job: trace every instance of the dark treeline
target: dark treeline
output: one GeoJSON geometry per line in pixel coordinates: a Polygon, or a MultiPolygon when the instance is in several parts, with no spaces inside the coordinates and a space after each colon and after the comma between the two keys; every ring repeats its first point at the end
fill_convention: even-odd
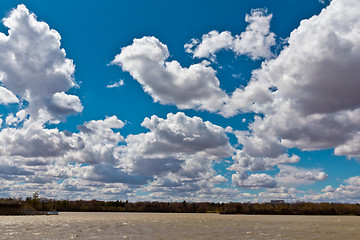
{"type": "Polygon", "coordinates": [[[278,203],[234,203],[236,202],[224,203],[196,202],[146,202],[137,202],[133,203],[126,201],[104,201],[92,200],[88,201],[84,200],[59,200],[38,198],[38,194],[34,194],[33,197],[27,197],[26,200],[18,199],[16,201],[30,206],[39,211],[70,211],[93,212],[153,212],[176,213],[210,213],[233,214],[258,214],[281,215],[360,215],[360,204],[330,203],[318,203],[304,202],[286,203],[282,202],[278,203]]]}

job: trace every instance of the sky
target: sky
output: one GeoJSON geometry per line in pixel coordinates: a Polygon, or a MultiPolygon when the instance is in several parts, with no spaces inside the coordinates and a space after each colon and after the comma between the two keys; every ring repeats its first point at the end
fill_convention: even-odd
{"type": "Polygon", "coordinates": [[[241,0],[201,0],[167,1],[163,0],[113,1],[109,0],[71,1],[9,0],[0,2],[1,25],[0,30],[0,197],[28,197],[38,190],[40,197],[62,199],[152,201],[165,201],[264,202],[272,200],[326,202],[360,202],[360,0],[241,0]]]}

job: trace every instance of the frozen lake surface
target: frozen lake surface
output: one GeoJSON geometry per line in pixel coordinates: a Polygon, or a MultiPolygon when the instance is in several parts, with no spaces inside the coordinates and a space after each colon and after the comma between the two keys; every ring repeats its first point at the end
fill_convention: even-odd
{"type": "Polygon", "coordinates": [[[262,215],[229,215],[207,214],[182,214],[160,213],[81,213],[62,212],[57,216],[0,216],[0,239],[108,239],[267,239],[337,239],[360,239],[360,217],[354,216],[284,216],[262,215]]]}

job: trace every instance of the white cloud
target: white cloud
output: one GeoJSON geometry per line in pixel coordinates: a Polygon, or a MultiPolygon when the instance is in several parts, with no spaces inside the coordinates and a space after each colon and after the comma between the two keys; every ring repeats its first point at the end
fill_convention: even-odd
{"type": "Polygon", "coordinates": [[[81,112],[83,109],[83,105],[82,107],[81,102],[78,96],[73,95],[69,95],[63,92],[58,92],[53,95],[51,102],[52,105],[51,108],[53,112],[57,112],[61,114],[68,114],[72,113],[81,112]]]}
{"type": "Polygon", "coordinates": [[[220,33],[214,30],[206,34],[203,35],[201,41],[200,41],[196,39],[192,39],[190,43],[186,44],[185,45],[185,51],[189,53],[193,54],[193,57],[202,58],[209,58],[209,57],[213,58],[215,57],[215,53],[223,49],[231,49],[233,44],[234,39],[229,31],[225,31],[220,33]]]}
{"type": "Polygon", "coordinates": [[[320,191],[325,192],[333,192],[336,190],[331,186],[329,185],[327,186],[323,189],[320,191]]]}
{"type": "Polygon", "coordinates": [[[25,120],[29,115],[27,109],[21,109],[23,110],[19,110],[15,115],[11,113],[7,116],[5,120],[6,120],[6,124],[9,126],[14,125],[12,126],[17,126],[17,125],[25,120]]]}
{"type": "Polygon", "coordinates": [[[241,171],[234,174],[232,176],[232,181],[235,186],[243,188],[257,189],[262,188],[273,188],[277,187],[277,183],[275,179],[269,175],[264,173],[258,173],[250,174],[250,175],[245,171],[241,171]]]}
{"type": "Polygon", "coordinates": [[[246,15],[245,21],[249,23],[249,25],[246,29],[246,31],[235,37],[233,44],[233,51],[239,55],[246,55],[254,60],[262,58],[269,58],[273,55],[270,49],[270,47],[275,45],[275,34],[270,31],[270,22],[272,18],[272,14],[267,15],[266,10],[260,9],[253,9],[250,15],[246,15]]]}
{"type": "Polygon", "coordinates": [[[136,135],[129,135],[125,140],[128,145],[124,148],[120,158],[124,168],[129,168],[133,171],[153,175],[157,175],[163,172],[176,172],[182,169],[182,171],[193,171],[193,174],[199,174],[191,168],[200,168],[196,170],[202,171],[202,162],[210,162],[231,156],[235,150],[231,146],[223,128],[208,122],[204,122],[201,118],[197,117],[190,118],[183,113],[179,112],[175,114],[169,113],[165,120],[154,115],[150,118],[145,118],[142,125],[150,130],[150,132],[136,135]]]}
{"type": "Polygon", "coordinates": [[[179,112],[175,114],[169,113],[165,119],[154,116],[145,119],[141,125],[151,130],[149,132],[136,135],[129,135],[124,141],[128,144],[123,147],[119,156],[119,166],[134,174],[139,174],[152,177],[154,179],[147,189],[148,191],[163,192],[171,192],[176,195],[182,192],[196,192],[202,189],[212,188],[215,183],[226,181],[215,173],[213,166],[214,161],[219,161],[232,155],[234,151],[230,144],[227,136],[225,130],[221,127],[205,121],[198,117],[188,117],[183,113],[179,112]]]}
{"type": "Polygon", "coordinates": [[[271,157],[261,156],[257,157],[251,156],[248,154],[243,150],[237,150],[235,155],[231,158],[235,161],[234,162],[227,170],[238,171],[246,170],[251,171],[262,171],[269,170],[276,166],[280,164],[293,163],[299,162],[300,158],[296,155],[289,156],[289,155],[285,153],[275,157],[271,157]]]}
{"type": "Polygon", "coordinates": [[[280,165],[277,167],[281,170],[280,171],[276,176],[275,178],[278,183],[283,186],[309,185],[317,181],[322,181],[326,179],[327,179],[328,175],[324,172],[318,169],[306,169],[293,166],[284,165],[280,165]]]}
{"type": "Polygon", "coordinates": [[[193,54],[193,58],[214,58],[216,53],[217,52],[224,49],[233,51],[238,55],[248,55],[251,59],[256,60],[263,58],[269,58],[273,56],[270,48],[276,44],[274,33],[270,32],[270,22],[272,18],[271,14],[267,15],[266,9],[253,9],[250,15],[246,14],[245,21],[249,24],[244,32],[232,38],[231,32],[227,31],[219,32],[214,30],[208,33],[203,35],[201,41],[197,39],[192,39],[190,43],[184,45],[186,52],[193,54]]]}
{"type": "MultiPolygon", "coordinates": [[[[275,166],[280,164],[293,163],[299,162],[300,158],[296,154],[290,155],[286,153],[286,149],[282,146],[280,141],[265,129],[250,128],[252,132],[248,131],[234,131],[234,133],[237,138],[239,144],[241,145],[242,149],[238,149],[235,154],[232,158],[234,161],[232,165],[228,168],[229,170],[238,171],[246,170],[251,171],[260,171],[269,170],[275,166]]],[[[255,117],[256,120],[259,117],[255,117]]]]}
{"type": "Polygon", "coordinates": [[[360,139],[360,132],[358,131],[359,132],[354,132],[352,136],[347,139],[347,141],[342,144],[338,146],[334,149],[334,153],[337,155],[345,155],[349,157],[356,157],[356,159],[359,159],[360,153],[360,143],[359,145],[360,139]]]}
{"type": "Polygon", "coordinates": [[[244,88],[235,90],[229,102],[222,111],[223,116],[231,116],[242,111],[259,113],[264,117],[257,117],[254,122],[249,125],[251,136],[244,140],[244,149],[250,154],[250,141],[256,146],[265,146],[254,150],[268,152],[267,148],[272,149],[270,144],[274,138],[278,145],[288,148],[298,148],[302,150],[309,150],[335,148],[336,154],[345,154],[349,156],[357,156],[359,147],[356,141],[359,130],[360,108],[360,98],[357,90],[360,86],[359,76],[360,54],[360,14],[357,10],[360,6],[360,2],[352,0],[334,0],[320,14],[307,20],[303,20],[298,28],[292,32],[288,41],[289,45],[276,58],[263,63],[261,69],[254,71],[252,81],[244,88]],[[261,145],[255,145],[260,139],[267,144],[261,145]],[[269,138],[271,142],[267,142],[269,138]]]}
{"type": "Polygon", "coordinates": [[[121,66],[124,71],[128,71],[132,76],[136,80],[141,84],[145,92],[151,95],[154,101],[158,101],[163,104],[174,104],[180,109],[201,109],[213,112],[219,111],[227,100],[228,97],[226,93],[219,88],[220,83],[215,75],[216,73],[214,69],[208,66],[207,62],[192,65],[188,68],[182,67],[178,61],[166,61],[170,55],[167,47],[154,37],[142,37],[144,38],[134,40],[132,45],[122,48],[121,53],[116,56],[112,63],[121,66]]]}
{"type": "Polygon", "coordinates": [[[115,88],[125,85],[124,81],[121,79],[117,82],[112,83],[114,84],[110,84],[105,87],[109,88],[115,88]]]}
{"type": "MultiPolygon", "coordinates": [[[[224,129],[196,117],[190,118],[181,113],[167,115],[167,119],[162,119],[156,116],[144,119],[143,126],[148,128],[150,132],[137,135],[130,135],[125,139],[115,130],[123,127],[124,123],[114,116],[103,120],[89,121],[79,127],[80,133],[72,133],[56,129],[45,129],[42,121],[35,122],[25,118],[20,128],[8,127],[0,130],[0,161],[3,171],[0,170],[0,179],[25,182],[25,184],[13,184],[11,191],[18,194],[29,194],[40,188],[46,196],[52,197],[67,196],[71,198],[93,198],[97,196],[119,196],[112,189],[120,183],[122,188],[126,186],[133,188],[129,193],[148,184],[145,189],[157,192],[171,192],[175,194],[173,199],[185,192],[194,197],[201,192],[202,196],[209,198],[217,196],[213,190],[215,184],[227,182],[225,177],[216,174],[213,168],[213,162],[231,156],[234,150],[229,143],[224,129]]],[[[25,116],[25,112],[13,117],[14,121],[25,116]]]]}
{"type": "Polygon", "coordinates": [[[272,200],[276,199],[280,199],[290,201],[294,201],[299,199],[296,194],[300,192],[294,188],[284,187],[279,187],[277,188],[270,188],[268,189],[264,192],[260,192],[258,195],[259,199],[262,201],[270,202],[272,200]]]}
{"type": "Polygon", "coordinates": [[[10,103],[19,103],[19,101],[17,97],[12,92],[5,88],[0,86],[0,104],[6,104],[6,105],[10,103]]]}
{"type": "Polygon", "coordinates": [[[6,117],[5,121],[7,125],[10,125],[17,124],[19,120],[11,113],[6,117]]]}
{"type": "MultiPolygon", "coordinates": [[[[66,58],[65,50],[60,47],[60,41],[61,37],[59,33],[48,26],[45,22],[37,21],[35,14],[29,12],[25,5],[20,5],[7,16],[3,19],[3,23],[9,30],[7,35],[0,33],[0,79],[2,83],[0,98],[2,103],[15,103],[18,101],[14,94],[20,99],[28,101],[29,103],[30,114],[35,118],[39,115],[40,110],[49,112],[48,117],[57,119],[63,117],[53,108],[51,108],[51,102],[55,94],[67,91],[76,85],[72,76],[75,70],[72,60],[66,58]],[[4,102],[4,96],[8,99],[4,102]]],[[[79,101],[76,101],[75,107],[66,107],[68,109],[80,110],[79,101]]]]}
{"type": "Polygon", "coordinates": [[[0,165],[6,158],[9,162],[3,165],[3,169],[7,169],[0,178],[20,178],[17,176],[22,174],[22,180],[28,183],[44,183],[73,178],[88,180],[94,183],[110,183],[145,184],[150,178],[146,176],[141,176],[127,173],[121,168],[115,166],[118,160],[117,156],[120,149],[119,145],[124,139],[119,132],[112,131],[123,127],[124,123],[115,116],[101,120],[92,120],[79,127],[80,133],[71,133],[67,131],[60,131],[57,129],[45,129],[41,122],[35,122],[28,119],[23,122],[23,126],[19,128],[5,128],[0,131],[0,155],[4,158],[0,160],[0,165]]]}
{"type": "Polygon", "coordinates": [[[354,109],[358,107],[360,98],[354,89],[359,83],[357,75],[359,70],[356,67],[360,60],[359,50],[360,46],[359,41],[360,36],[358,30],[360,22],[357,18],[360,14],[355,6],[360,4],[356,1],[351,0],[339,1],[335,0],[325,9],[318,16],[314,16],[308,20],[303,20],[298,28],[291,33],[289,40],[289,46],[283,50],[277,58],[264,64],[261,70],[256,73],[255,77],[273,84],[279,89],[274,94],[276,98],[289,99],[293,107],[305,115],[328,113],[332,113],[344,110],[354,109]],[[341,11],[344,15],[338,16],[341,11]]]}
{"type": "MultiPolygon", "coordinates": [[[[253,197],[253,195],[242,193],[237,189],[229,189],[213,187],[207,186],[209,187],[204,187],[196,191],[175,191],[171,188],[167,188],[162,191],[158,191],[150,192],[154,189],[150,188],[143,189],[149,191],[149,195],[141,196],[137,197],[137,199],[141,199],[143,201],[175,201],[180,202],[184,200],[188,202],[201,202],[205,201],[210,202],[227,202],[231,201],[238,200],[248,199],[253,197]]],[[[159,190],[158,188],[155,190],[159,190]]]]}
{"type": "Polygon", "coordinates": [[[62,132],[57,129],[45,129],[41,124],[25,120],[23,128],[5,128],[0,131],[0,152],[2,156],[7,156],[36,157],[46,157],[63,156],[68,150],[79,148],[77,140],[67,135],[67,133],[62,132]]]}
{"type": "Polygon", "coordinates": [[[331,186],[327,186],[321,191],[324,192],[319,194],[305,195],[304,198],[305,200],[310,201],[333,201],[340,202],[355,203],[359,203],[360,195],[360,176],[356,176],[346,179],[345,182],[347,184],[343,185],[341,184],[338,188],[334,188],[331,186]]]}
{"type": "Polygon", "coordinates": [[[224,183],[226,183],[228,181],[225,177],[221,175],[216,175],[218,176],[213,177],[210,181],[215,184],[224,183]]]}
{"type": "Polygon", "coordinates": [[[68,158],[74,161],[86,163],[91,164],[100,164],[110,163],[115,164],[117,160],[116,155],[120,148],[118,144],[124,140],[123,136],[118,132],[114,132],[113,129],[120,129],[124,127],[124,123],[115,116],[111,116],[113,117],[108,117],[104,120],[93,120],[86,123],[77,127],[81,132],[77,135],[80,141],[83,145],[83,148],[79,151],[71,152],[68,154],[68,158]]]}
{"type": "MultiPolygon", "coordinates": [[[[238,141],[243,147],[243,152],[252,157],[266,157],[275,158],[283,154],[285,150],[283,146],[282,146],[277,138],[271,135],[267,135],[267,131],[262,131],[262,129],[251,129],[257,132],[257,135],[253,135],[248,131],[234,131],[235,135],[238,141]]],[[[256,119],[259,117],[255,117],[255,121],[256,119]]]]}

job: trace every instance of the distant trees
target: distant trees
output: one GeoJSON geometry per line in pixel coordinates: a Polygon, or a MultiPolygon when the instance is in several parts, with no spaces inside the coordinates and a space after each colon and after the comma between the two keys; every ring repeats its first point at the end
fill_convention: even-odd
{"type": "Polygon", "coordinates": [[[277,204],[267,203],[233,203],[225,204],[223,211],[220,213],[229,214],[260,214],[283,215],[360,215],[360,205],[358,204],[329,203],[322,203],[300,202],[296,202],[294,203],[281,203],[277,204]]]}
{"type": "MultiPolygon", "coordinates": [[[[82,200],[57,200],[40,198],[38,192],[35,192],[32,197],[27,197],[25,201],[18,199],[13,199],[19,202],[25,203],[30,206],[39,211],[71,211],[94,212],[157,212],[180,213],[210,213],[233,214],[260,214],[283,215],[360,215],[360,204],[327,203],[318,203],[304,202],[286,203],[282,202],[278,203],[238,203],[232,202],[228,203],[192,202],[164,202],[150,201],[132,203],[127,201],[104,201],[92,200],[88,201],[82,200]]],[[[5,199],[0,199],[0,202],[5,199]]]]}

